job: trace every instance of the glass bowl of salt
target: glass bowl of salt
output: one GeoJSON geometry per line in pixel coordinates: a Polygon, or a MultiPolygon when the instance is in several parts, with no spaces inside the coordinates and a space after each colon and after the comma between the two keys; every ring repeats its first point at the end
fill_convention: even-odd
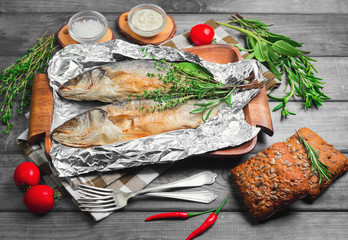
{"type": "Polygon", "coordinates": [[[80,43],[91,43],[99,41],[106,33],[108,27],[106,18],[101,14],[95,11],[83,11],[78,13],[77,13],[71,17],[68,23],[68,28],[70,36],[75,40],[80,43]]]}

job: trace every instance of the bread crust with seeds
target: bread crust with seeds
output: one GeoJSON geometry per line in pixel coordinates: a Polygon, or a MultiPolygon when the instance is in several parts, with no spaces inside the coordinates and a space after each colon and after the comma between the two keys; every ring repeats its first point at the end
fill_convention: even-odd
{"type": "Polygon", "coordinates": [[[276,212],[284,208],[298,199],[305,197],[309,192],[309,185],[306,178],[305,178],[292,157],[283,143],[276,143],[230,171],[234,181],[237,185],[244,199],[245,203],[253,217],[258,221],[263,220],[271,216],[276,212]]]}
{"type": "Polygon", "coordinates": [[[348,170],[348,158],[343,155],[342,153],[337,150],[330,144],[329,144],[314,132],[307,128],[301,128],[298,132],[307,142],[310,145],[319,152],[319,160],[323,163],[328,166],[328,170],[332,173],[331,181],[329,181],[324,178],[321,184],[319,186],[319,180],[317,174],[312,175],[311,170],[312,163],[308,157],[307,150],[301,142],[296,134],[287,139],[284,143],[288,150],[292,156],[296,164],[300,169],[305,177],[306,177],[310,187],[309,192],[309,198],[313,200],[318,197],[321,193],[325,191],[328,186],[336,179],[348,170]]]}

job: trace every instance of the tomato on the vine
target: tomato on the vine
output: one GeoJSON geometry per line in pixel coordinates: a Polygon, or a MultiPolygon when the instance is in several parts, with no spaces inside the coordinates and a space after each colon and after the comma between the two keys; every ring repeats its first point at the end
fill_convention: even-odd
{"type": "Polygon", "coordinates": [[[31,187],[25,194],[23,200],[27,208],[32,212],[38,214],[42,214],[48,212],[54,205],[54,192],[51,187],[50,187],[46,185],[38,185],[31,187]]]}
{"type": "Polygon", "coordinates": [[[38,167],[33,163],[29,162],[24,162],[17,166],[15,170],[14,175],[14,181],[16,185],[25,190],[28,187],[33,186],[38,184],[40,179],[40,171],[38,167]]]}
{"type": "Polygon", "coordinates": [[[206,24],[199,24],[197,25],[196,25],[191,29],[190,34],[191,39],[195,44],[199,46],[202,45],[206,45],[211,43],[214,37],[215,33],[213,29],[213,28],[206,24]]]}

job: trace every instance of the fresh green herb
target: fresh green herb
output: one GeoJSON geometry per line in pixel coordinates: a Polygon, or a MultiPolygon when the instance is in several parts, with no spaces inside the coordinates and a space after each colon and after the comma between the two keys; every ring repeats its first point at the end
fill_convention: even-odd
{"type": "Polygon", "coordinates": [[[10,120],[12,113],[13,102],[19,95],[21,100],[19,105],[18,114],[22,114],[24,108],[30,104],[30,98],[32,87],[33,76],[39,72],[43,73],[46,72],[53,48],[53,44],[55,40],[53,34],[49,36],[45,36],[45,33],[37,42],[23,57],[19,58],[10,66],[4,69],[0,74],[0,95],[4,95],[4,99],[2,103],[2,107],[0,111],[1,122],[6,125],[6,129],[3,133],[8,133],[13,126],[10,122],[10,120]]]}
{"type": "MultiPolygon", "coordinates": [[[[261,88],[264,83],[259,84],[246,81],[245,84],[225,85],[214,80],[213,77],[209,71],[197,64],[188,62],[173,63],[169,63],[163,60],[158,60],[152,57],[152,59],[157,60],[155,66],[160,70],[166,69],[166,75],[162,74],[158,74],[157,77],[167,85],[160,89],[149,91],[144,91],[143,97],[149,99],[153,99],[159,103],[157,105],[148,109],[143,109],[143,111],[152,112],[156,110],[161,111],[184,103],[191,99],[196,99],[200,100],[204,99],[208,99],[211,101],[206,101],[195,104],[197,108],[190,113],[202,113],[203,122],[207,120],[211,114],[214,108],[222,102],[226,102],[227,105],[232,108],[232,96],[237,88],[261,88]]],[[[153,77],[152,73],[146,76],[153,77]]]]}
{"type": "Polygon", "coordinates": [[[298,137],[305,147],[308,153],[308,156],[310,160],[312,165],[311,172],[311,176],[317,173],[317,174],[319,178],[319,184],[321,184],[323,177],[330,181],[332,174],[328,169],[328,166],[324,164],[319,160],[319,156],[316,150],[306,142],[306,140],[300,135],[298,131],[295,130],[298,136],[298,137]]]}
{"type": "Polygon", "coordinates": [[[272,99],[281,103],[272,110],[275,111],[282,109],[282,116],[296,115],[287,109],[287,104],[293,96],[298,96],[305,100],[304,106],[306,110],[312,106],[320,107],[324,101],[330,98],[321,91],[325,83],[322,79],[314,76],[317,71],[312,64],[315,60],[307,56],[308,53],[297,48],[304,44],[295,41],[285,36],[270,32],[268,27],[272,26],[264,23],[258,20],[247,19],[239,14],[236,16],[232,15],[233,19],[226,23],[217,23],[219,24],[239,31],[245,34],[247,49],[238,46],[239,49],[251,52],[246,59],[255,58],[266,65],[270,71],[274,73],[277,78],[281,81],[283,73],[287,79],[285,91],[289,85],[289,91],[282,97],[276,97],[267,95],[272,99]],[[233,23],[240,23],[240,28],[231,24],[233,23]]]}

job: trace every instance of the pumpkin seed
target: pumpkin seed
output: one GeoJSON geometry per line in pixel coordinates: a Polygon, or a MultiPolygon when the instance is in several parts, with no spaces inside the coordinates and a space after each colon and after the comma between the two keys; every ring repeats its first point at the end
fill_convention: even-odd
{"type": "Polygon", "coordinates": [[[257,170],[261,170],[264,166],[262,163],[257,169],[257,170]]]}
{"type": "Polygon", "coordinates": [[[275,159],[273,157],[270,162],[273,166],[275,163],[275,159]]]}
{"type": "Polygon", "coordinates": [[[259,191],[255,190],[254,193],[259,197],[261,197],[261,193],[259,191]]]}
{"type": "Polygon", "coordinates": [[[277,176],[274,172],[270,177],[270,179],[272,179],[276,177],[277,176]]]}
{"type": "Polygon", "coordinates": [[[274,200],[277,200],[279,198],[277,196],[273,195],[272,194],[270,198],[274,200]]]}

